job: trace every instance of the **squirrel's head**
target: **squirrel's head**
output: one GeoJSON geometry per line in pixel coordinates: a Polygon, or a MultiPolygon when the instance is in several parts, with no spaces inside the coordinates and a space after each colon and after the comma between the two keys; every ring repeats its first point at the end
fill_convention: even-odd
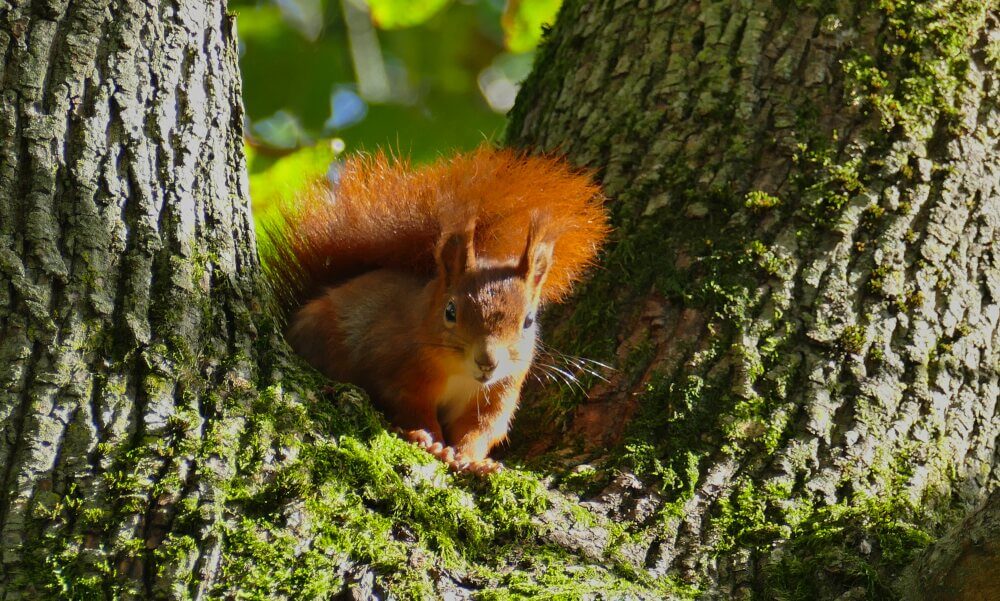
{"type": "Polygon", "coordinates": [[[442,345],[455,350],[455,371],[467,374],[485,387],[516,373],[526,371],[533,358],[537,331],[537,317],[543,285],[552,260],[553,243],[538,236],[538,227],[532,226],[529,230],[524,250],[516,261],[500,262],[477,260],[474,245],[474,232],[473,228],[444,236],[437,249],[438,283],[441,294],[435,295],[439,305],[431,308],[440,327],[442,345]]]}

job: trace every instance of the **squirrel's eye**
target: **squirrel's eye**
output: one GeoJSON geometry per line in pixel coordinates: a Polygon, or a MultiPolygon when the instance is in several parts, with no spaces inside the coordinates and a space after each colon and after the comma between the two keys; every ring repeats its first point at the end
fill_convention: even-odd
{"type": "Polygon", "coordinates": [[[450,324],[454,324],[457,319],[457,310],[455,304],[453,300],[449,300],[445,308],[444,315],[445,321],[450,324]]]}
{"type": "Polygon", "coordinates": [[[523,329],[529,329],[534,323],[534,319],[532,314],[528,314],[525,318],[523,327],[525,328],[523,329]]]}

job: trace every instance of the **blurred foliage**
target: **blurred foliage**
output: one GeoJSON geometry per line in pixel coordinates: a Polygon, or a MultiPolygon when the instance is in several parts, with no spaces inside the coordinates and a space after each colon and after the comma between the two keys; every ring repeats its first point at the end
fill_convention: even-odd
{"type": "Polygon", "coordinates": [[[257,221],[280,202],[291,198],[311,180],[325,174],[330,165],[335,159],[338,153],[332,142],[323,141],[311,146],[307,146],[285,156],[277,158],[262,156],[251,146],[247,146],[248,163],[251,167],[250,179],[251,195],[254,211],[257,221]]]}
{"type": "Polygon", "coordinates": [[[374,22],[379,28],[388,29],[417,25],[423,22],[446,5],[449,0],[368,0],[374,22]]]}
{"type": "Polygon", "coordinates": [[[553,24],[562,0],[508,0],[502,19],[506,46],[513,52],[525,52],[533,50],[540,41],[544,26],[553,24]]]}
{"type": "Polygon", "coordinates": [[[247,154],[254,211],[260,217],[283,199],[289,199],[308,180],[323,175],[337,154],[383,147],[422,163],[456,150],[470,149],[501,136],[505,112],[512,106],[519,83],[527,76],[543,25],[553,20],[561,0],[351,0],[230,0],[230,9],[237,15],[244,100],[248,118],[247,154]]]}

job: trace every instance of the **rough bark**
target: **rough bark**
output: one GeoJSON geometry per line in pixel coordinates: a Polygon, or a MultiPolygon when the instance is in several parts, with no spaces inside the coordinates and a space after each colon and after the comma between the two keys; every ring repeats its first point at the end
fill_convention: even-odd
{"type": "Polygon", "coordinates": [[[743,2],[738,0],[595,2],[567,1],[514,108],[507,138],[516,145],[559,152],[598,172],[613,210],[619,242],[577,304],[557,319],[558,345],[616,361],[621,371],[567,411],[559,435],[533,438],[561,441],[576,436],[586,451],[624,443],[624,458],[617,461],[644,478],[635,496],[654,499],[662,520],[657,528],[631,521],[626,530],[645,537],[645,570],[707,584],[721,595],[888,595],[889,578],[937,527],[976,506],[997,486],[1000,378],[1000,266],[995,248],[1000,230],[997,79],[998,15],[994,2],[743,2]]]}
{"type": "Polygon", "coordinates": [[[247,385],[254,332],[247,308],[254,292],[257,266],[242,150],[242,113],[233,23],[220,1],[181,2],[18,0],[0,6],[0,312],[0,527],[3,551],[0,584],[2,598],[61,595],[77,598],[123,592],[146,598],[173,577],[156,571],[153,551],[175,545],[177,567],[203,576],[196,590],[209,590],[218,570],[220,540],[213,526],[221,514],[214,483],[227,466],[194,461],[191,451],[215,428],[232,425],[219,415],[225,395],[247,385]],[[180,530],[202,538],[198,546],[181,544],[174,521],[181,504],[197,516],[180,530]]]}
{"type": "MultiPolygon", "coordinates": [[[[550,346],[616,362],[611,383],[591,386],[590,397],[548,389],[516,426],[523,434],[553,421],[567,430],[549,437],[542,460],[483,479],[459,476],[392,435],[357,391],[338,387],[318,396],[319,381],[286,358],[262,300],[240,152],[241,115],[232,31],[221,1],[34,0],[0,6],[0,473],[0,592],[4,598],[326,598],[343,592],[356,598],[665,597],[669,596],[886,597],[895,572],[938,531],[996,489],[999,278],[993,243],[1000,220],[996,161],[996,12],[993,3],[885,1],[862,7],[828,1],[567,2],[515,109],[509,136],[518,144],[560,149],[601,174],[618,224],[618,242],[576,304],[548,319],[550,346]]],[[[543,449],[523,442],[514,447],[510,465],[543,449]]]]}

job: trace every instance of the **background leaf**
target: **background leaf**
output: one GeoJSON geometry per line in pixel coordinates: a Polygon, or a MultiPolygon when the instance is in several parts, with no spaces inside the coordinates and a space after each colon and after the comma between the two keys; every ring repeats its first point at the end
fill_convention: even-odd
{"type": "Polygon", "coordinates": [[[514,52],[524,52],[534,49],[542,38],[543,26],[550,25],[554,22],[561,4],[562,0],[508,0],[503,14],[502,21],[507,48],[514,52]]]}
{"type": "Polygon", "coordinates": [[[391,29],[411,26],[421,24],[443,8],[450,0],[368,0],[368,4],[371,8],[372,16],[376,25],[384,29],[391,29]]]}

